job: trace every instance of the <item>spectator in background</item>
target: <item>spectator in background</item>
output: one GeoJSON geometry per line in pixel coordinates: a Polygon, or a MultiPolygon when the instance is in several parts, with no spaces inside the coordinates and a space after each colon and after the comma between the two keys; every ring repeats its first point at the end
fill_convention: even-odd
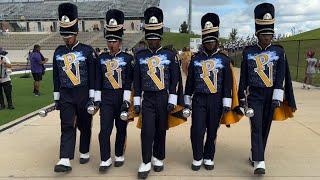
{"type": "Polygon", "coordinates": [[[11,110],[15,108],[14,107],[12,101],[12,86],[10,77],[11,71],[11,63],[7,56],[6,58],[7,53],[4,49],[0,47],[0,110],[4,109],[5,107],[4,99],[3,94],[3,90],[6,97],[8,108],[9,109],[11,110]]]}
{"type": "Polygon", "coordinates": [[[140,51],[146,49],[146,45],[145,41],[141,41],[138,43],[138,47],[136,48],[135,49],[134,54],[135,54],[140,51]]]}
{"type": "Polygon", "coordinates": [[[100,48],[96,48],[95,50],[97,55],[99,56],[102,52],[101,52],[100,48]]]}
{"type": "Polygon", "coordinates": [[[190,63],[192,54],[191,53],[190,49],[189,47],[185,47],[184,46],[183,51],[180,57],[181,60],[182,70],[185,74],[187,77],[188,73],[188,67],[190,63]]]}
{"type": "Polygon", "coordinates": [[[316,73],[320,73],[320,59],[319,59],[316,65],[316,73]]]}
{"type": "Polygon", "coordinates": [[[316,72],[316,68],[317,60],[318,59],[314,58],[315,52],[311,50],[308,50],[306,57],[307,56],[306,62],[307,61],[306,69],[305,74],[304,83],[302,89],[306,88],[306,83],[307,85],[307,89],[309,90],[311,88],[312,80],[313,77],[316,72]]]}
{"type": "Polygon", "coordinates": [[[32,52],[30,53],[29,58],[31,65],[31,70],[34,80],[34,88],[33,92],[35,96],[39,96],[40,94],[39,90],[40,88],[40,82],[45,71],[44,65],[48,60],[48,58],[44,58],[40,51],[41,49],[40,45],[34,45],[34,48],[32,52]]]}

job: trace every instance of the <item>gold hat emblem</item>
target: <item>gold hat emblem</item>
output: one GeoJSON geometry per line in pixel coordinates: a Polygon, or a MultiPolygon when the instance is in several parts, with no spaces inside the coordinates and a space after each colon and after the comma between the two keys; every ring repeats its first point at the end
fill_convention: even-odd
{"type": "Polygon", "coordinates": [[[63,17],[62,15],[61,21],[65,23],[69,23],[70,21],[70,20],[65,14],[63,17]]]}
{"type": "Polygon", "coordinates": [[[113,26],[117,26],[118,24],[116,20],[112,18],[112,19],[109,20],[109,25],[113,26]]]}
{"type": "Polygon", "coordinates": [[[152,16],[149,20],[150,25],[151,24],[155,24],[158,23],[158,19],[154,16],[152,16]]]}
{"type": "Polygon", "coordinates": [[[208,29],[213,28],[213,26],[212,22],[208,21],[205,23],[205,25],[204,29],[208,29]]]}
{"type": "Polygon", "coordinates": [[[263,17],[263,20],[272,20],[273,18],[271,14],[270,13],[266,13],[263,17]]]}

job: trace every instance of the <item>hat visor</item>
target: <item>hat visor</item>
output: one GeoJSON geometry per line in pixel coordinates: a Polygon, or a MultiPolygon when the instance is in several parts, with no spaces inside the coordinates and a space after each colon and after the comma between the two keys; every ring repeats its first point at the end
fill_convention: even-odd
{"type": "Polygon", "coordinates": [[[73,36],[76,36],[77,34],[77,32],[71,32],[67,31],[69,32],[60,32],[60,35],[64,37],[62,38],[69,38],[73,36]]]}

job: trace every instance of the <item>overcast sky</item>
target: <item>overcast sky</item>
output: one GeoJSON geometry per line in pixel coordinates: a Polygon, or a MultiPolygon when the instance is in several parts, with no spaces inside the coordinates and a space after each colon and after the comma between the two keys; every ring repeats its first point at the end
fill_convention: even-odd
{"type": "MultiPolygon", "coordinates": [[[[232,27],[238,29],[239,35],[242,36],[252,35],[254,32],[254,9],[256,5],[262,2],[269,2],[274,4],[276,12],[276,33],[287,34],[293,32],[290,30],[294,27],[296,33],[311,30],[320,27],[320,0],[267,0],[263,1],[257,0],[192,0],[192,30],[197,33],[200,33],[200,27],[201,18],[205,13],[210,12],[217,13],[220,17],[220,35],[223,37],[227,37],[231,31],[232,27]]],[[[160,0],[160,6],[164,12],[164,22],[166,26],[170,27],[172,31],[178,31],[180,25],[184,20],[187,21],[188,17],[188,0],[160,0]]]]}

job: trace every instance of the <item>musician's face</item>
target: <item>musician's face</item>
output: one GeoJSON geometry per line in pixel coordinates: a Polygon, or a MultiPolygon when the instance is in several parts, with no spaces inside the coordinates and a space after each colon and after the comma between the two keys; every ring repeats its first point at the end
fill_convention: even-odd
{"type": "Polygon", "coordinates": [[[273,38],[273,35],[271,34],[258,34],[258,40],[261,45],[265,45],[266,46],[270,44],[273,38]]]}
{"type": "Polygon", "coordinates": [[[159,39],[154,39],[150,40],[147,40],[148,46],[150,49],[155,50],[159,48],[160,48],[161,44],[161,40],[159,39]]]}
{"type": "Polygon", "coordinates": [[[71,46],[75,44],[76,42],[76,35],[71,35],[69,36],[63,36],[63,39],[65,43],[67,46],[71,46]]]}
{"type": "Polygon", "coordinates": [[[111,51],[109,52],[118,52],[120,49],[121,43],[122,42],[118,40],[116,41],[107,41],[107,45],[109,50],[111,51]]]}
{"type": "Polygon", "coordinates": [[[211,42],[204,43],[204,45],[203,45],[205,49],[209,51],[214,51],[212,50],[216,49],[217,45],[217,42],[215,41],[211,42]]]}

